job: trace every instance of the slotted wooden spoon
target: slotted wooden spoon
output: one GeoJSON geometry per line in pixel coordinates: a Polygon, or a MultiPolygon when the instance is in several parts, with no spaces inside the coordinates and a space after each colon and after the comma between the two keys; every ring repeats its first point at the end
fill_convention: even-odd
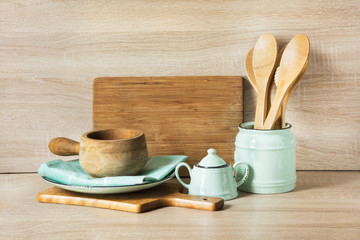
{"type": "Polygon", "coordinates": [[[252,60],[253,68],[256,81],[256,87],[258,91],[257,100],[256,110],[254,124],[254,129],[262,129],[267,113],[267,102],[269,91],[270,82],[274,73],[277,56],[278,51],[277,44],[275,37],[271,34],[263,34],[257,41],[253,51],[252,60]]]}
{"type": "MultiPolygon", "coordinates": [[[[276,118],[278,118],[277,119],[273,127],[273,129],[281,129],[282,127],[282,116],[283,104],[282,102],[281,107],[276,118]]],[[[283,46],[278,53],[277,62],[276,61],[276,66],[279,66],[282,55],[287,45],[287,44],[283,46]]],[[[274,82],[276,87],[278,87],[278,83],[279,67],[277,67],[274,74],[274,82]]]]}
{"type": "Polygon", "coordinates": [[[306,67],[306,62],[307,64],[310,49],[310,45],[309,40],[307,36],[303,34],[298,34],[289,42],[282,56],[280,63],[279,70],[278,87],[276,91],[274,101],[269,113],[263,125],[262,129],[273,129],[274,124],[282,103],[286,94],[290,91],[292,86],[295,84],[297,79],[306,67]]]}

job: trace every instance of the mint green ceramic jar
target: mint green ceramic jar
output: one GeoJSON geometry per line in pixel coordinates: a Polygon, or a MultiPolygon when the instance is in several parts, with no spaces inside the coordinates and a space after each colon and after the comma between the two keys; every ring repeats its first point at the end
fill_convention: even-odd
{"type": "Polygon", "coordinates": [[[234,157],[236,162],[243,162],[247,164],[249,168],[249,175],[247,180],[239,188],[240,190],[253,193],[259,193],[268,194],[288,192],[294,189],[296,185],[296,168],[295,145],[295,140],[293,135],[291,132],[291,125],[287,123],[285,129],[273,130],[254,130],[253,127],[254,126],[253,122],[247,122],[239,125],[239,132],[236,137],[235,144],[236,147],[234,157]]]}

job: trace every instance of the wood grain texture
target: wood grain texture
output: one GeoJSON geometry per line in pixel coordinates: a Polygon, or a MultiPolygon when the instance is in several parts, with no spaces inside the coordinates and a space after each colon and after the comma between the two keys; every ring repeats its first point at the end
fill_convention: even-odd
{"type": "Polygon", "coordinates": [[[181,192],[181,185],[174,183],[164,183],[164,184],[148,190],[130,193],[120,194],[110,194],[106,195],[90,194],[77,193],[58,188],[59,187],[53,187],[37,194],[37,199],[39,202],[50,203],[65,204],[94,207],[117,210],[135,213],[140,213],[150,211],[158,208],[170,206],[179,207],[191,208],[200,210],[215,211],[222,209],[224,205],[224,201],[222,198],[195,196],[189,195],[181,192]]]}
{"type": "MultiPolygon", "coordinates": [[[[308,69],[299,85],[291,95],[287,109],[287,120],[292,123],[297,143],[297,169],[359,169],[360,141],[360,86],[359,81],[360,57],[360,3],[356,0],[340,1],[317,1],[308,6],[302,1],[277,0],[273,1],[182,1],[125,0],[121,1],[38,1],[34,0],[26,1],[8,0],[0,4],[0,168],[0,172],[13,172],[36,171],[42,162],[57,158],[48,151],[47,144],[54,137],[80,138],[81,134],[92,129],[92,82],[94,78],[104,76],[192,76],[223,75],[246,76],[245,67],[246,55],[262,33],[273,33],[281,47],[299,32],[309,36],[311,47],[308,69]]],[[[255,93],[248,82],[244,80],[244,115],[246,121],[253,120],[255,107],[255,93]]]]}
{"type": "Polygon", "coordinates": [[[99,78],[94,80],[93,119],[93,129],[122,128],[136,128],[144,131],[149,152],[149,156],[166,155],[185,155],[190,158],[186,161],[190,164],[198,163],[206,155],[209,148],[215,148],[220,156],[229,163],[233,164],[234,141],[238,131],[237,127],[243,120],[243,108],[242,81],[241,77],[216,77],[212,76],[180,77],[147,77],[99,78]]]}
{"type": "Polygon", "coordinates": [[[188,239],[292,239],[296,240],[311,239],[349,239],[358,240],[360,233],[360,172],[321,172],[313,171],[303,172],[299,171],[296,191],[283,194],[265,195],[240,192],[238,198],[230,201],[226,201],[223,210],[214,212],[175,207],[167,207],[141,214],[136,214],[106,209],[55,204],[48,204],[38,203],[36,199],[36,193],[51,187],[36,174],[0,174],[0,204],[1,208],[0,221],[0,239],[54,239],[188,239]]]}

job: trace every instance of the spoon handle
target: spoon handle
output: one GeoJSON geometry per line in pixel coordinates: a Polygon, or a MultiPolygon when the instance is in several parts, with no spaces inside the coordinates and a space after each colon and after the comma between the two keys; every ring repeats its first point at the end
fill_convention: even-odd
{"type": "Polygon", "coordinates": [[[254,124],[254,129],[262,129],[266,117],[267,107],[267,96],[266,91],[264,92],[258,92],[257,100],[255,117],[254,124]]]}
{"type": "Polygon", "coordinates": [[[270,109],[270,111],[261,129],[273,129],[275,123],[278,116],[278,114],[280,110],[282,102],[283,102],[284,96],[286,92],[280,91],[279,92],[279,87],[276,92],[275,98],[273,103],[270,109]]]}
{"type": "Polygon", "coordinates": [[[291,91],[285,95],[281,108],[281,128],[285,128],[286,122],[285,117],[285,113],[288,101],[291,94],[291,91]]]}
{"type": "Polygon", "coordinates": [[[269,84],[269,88],[266,96],[267,98],[266,103],[266,107],[265,118],[266,118],[270,110],[272,100],[271,99],[271,95],[274,84],[274,83],[273,79],[271,79],[269,84]]]}
{"type": "Polygon", "coordinates": [[[274,124],[273,129],[280,129],[282,128],[283,112],[283,105],[281,105],[280,109],[276,118],[276,120],[274,124]]]}

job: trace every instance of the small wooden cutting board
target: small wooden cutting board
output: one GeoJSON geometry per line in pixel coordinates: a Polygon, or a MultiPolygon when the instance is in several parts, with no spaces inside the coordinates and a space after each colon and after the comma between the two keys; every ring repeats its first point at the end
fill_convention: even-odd
{"type": "Polygon", "coordinates": [[[181,193],[181,188],[179,184],[171,183],[164,183],[154,188],[142,191],[128,193],[114,194],[105,194],[101,195],[97,194],[90,194],[73,192],[56,187],[53,187],[37,194],[37,201],[45,203],[53,203],[73,205],[86,206],[110,209],[137,213],[141,213],[162,207],[171,206],[197,209],[201,210],[216,211],[222,209],[224,205],[224,200],[220,198],[197,196],[181,193]]]}
{"type": "Polygon", "coordinates": [[[198,162],[207,155],[208,148],[215,148],[220,157],[229,163],[233,163],[234,142],[238,130],[238,126],[243,120],[243,93],[242,78],[237,76],[174,76],[170,77],[105,77],[95,79],[93,85],[93,130],[112,128],[137,128],[144,131],[150,156],[163,155],[186,155],[190,158],[186,161],[191,165],[198,162]]]}

